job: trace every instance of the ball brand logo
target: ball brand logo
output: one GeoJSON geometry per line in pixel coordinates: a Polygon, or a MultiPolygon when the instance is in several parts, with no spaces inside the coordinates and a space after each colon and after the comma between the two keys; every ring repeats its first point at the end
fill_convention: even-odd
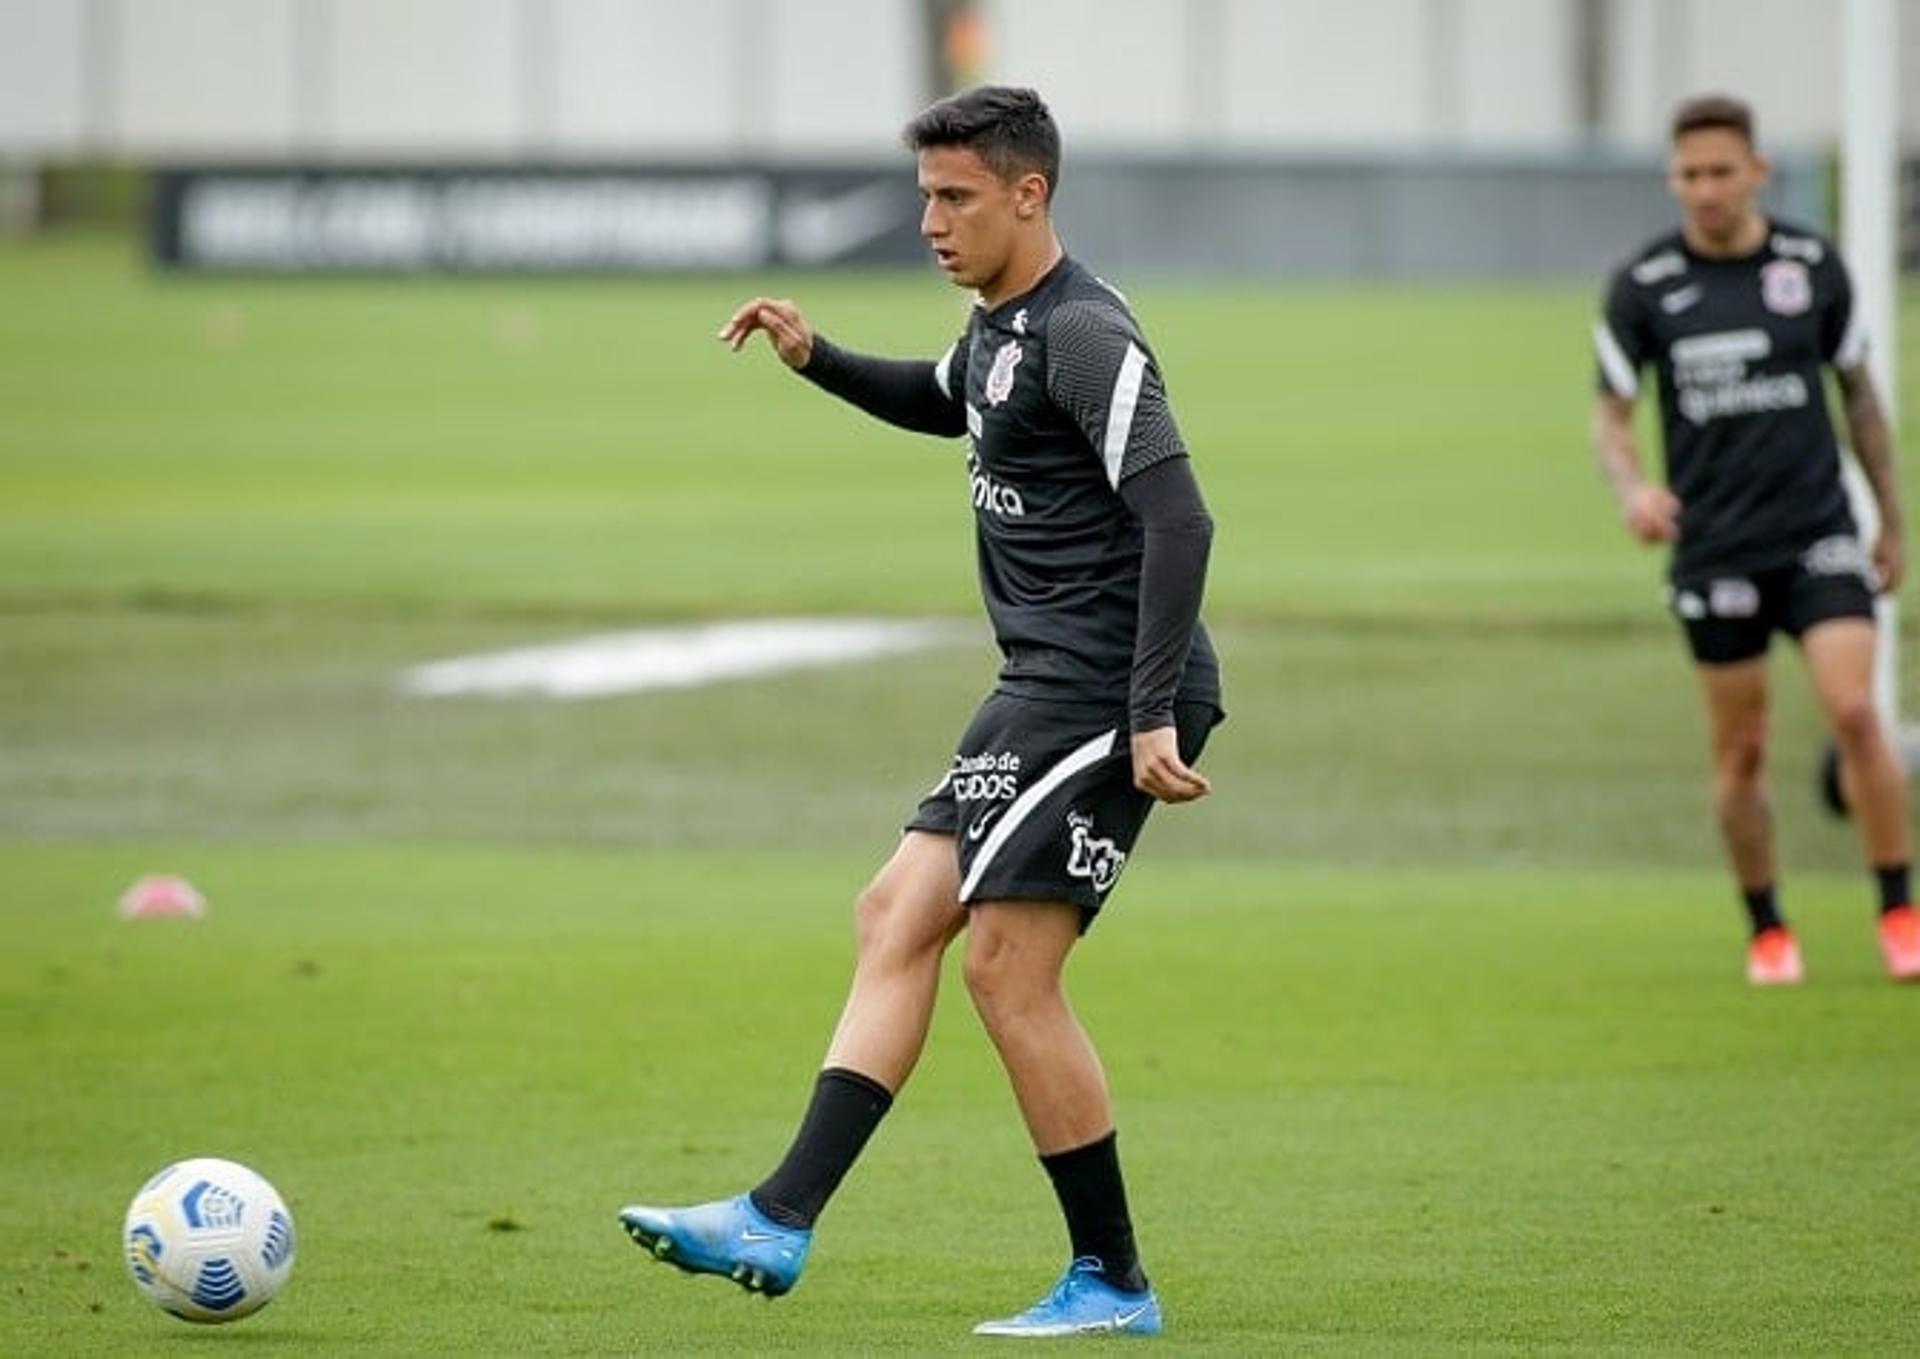
{"type": "Polygon", "coordinates": [[[991,477],[984,469],[976,453],[969,453],[968,462],[971,499],[974,508],[1005,518],[1022,518],[1026,513],[1023,500],[1017,490],[991,477]]]}
{"type": "Polygon", "coordinates": [[[985,396],[990,406],[998,406],[1007,400],[1012,391],[1016,369],[1023,357],[1022,347],[1018,341],[1008,341],[997,351],[985,384],[985,396]]]}
{"type": "Polygon", "coordinates": [[[202,1180],[195,1183],[184,1195],[181,1202],[182,1212],[191,1228],[228,1228],[240,1225],[245,1207],[237,1195],[207,1180],[202,1180]]]}

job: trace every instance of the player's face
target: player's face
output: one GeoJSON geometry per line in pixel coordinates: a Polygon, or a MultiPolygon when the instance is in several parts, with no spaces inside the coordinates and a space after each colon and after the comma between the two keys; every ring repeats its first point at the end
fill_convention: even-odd
{"type": "Polygon", "coordinates": [[[1045,185],[1039,176],[1027,176],[1008,185],[973,151],[960,147],[930,147],[919,152],[918,182],[924,205],[920,228],[937,261],[953,283],[988,293],[1007,268],[1023,229],[1045,198],[1035,203],[1034,184],[1045,185]]]}
{"type": "Polygon", "coordinates": [[[1745,138],[1730,129],[1704,128],[1684,134],[1675,143],[1670,154],[1668,180],[1670,191],[1682,207],[1690,228],[1699,235],[1714,241],[1728,240],[1737,235],[1753,211],[1755,196],[1768,180],[1768,165],[1745,138]]]}

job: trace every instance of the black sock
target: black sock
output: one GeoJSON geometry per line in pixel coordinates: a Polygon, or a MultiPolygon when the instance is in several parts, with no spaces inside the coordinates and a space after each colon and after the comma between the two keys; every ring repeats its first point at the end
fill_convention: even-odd
{"type": "Polygon", "coordinates": [[[827,1068],[819,1074],[808,1109],[783,1161],[750,1195],[755,1206],[770,1219],[785,1226],[810,1229],[892,1103],[892,1093],[871,1078],[846,1068],[827,1068]]]}
{"type": "Polygon", "coordinates": [[[1092,1144],[1039,1158],[1051,1180],[1068,1224],[1074,1258],[1091,1257],[1098,1260],[1105,1280],[1123,1291],[1140,1292],[1148,1286],[1136,1249],[1117,1152],[1117,1135],[1111,1132],[1092,1144]]]}
{"type": "Polygon", "coordinates": [[[1904,862],[1882,867],[1876,866],[1874,870],[1878,885],[1880,900],[1880,909],[1883,914],[1896,908],[1910,904],[1909,864],[1904,862]]]}
{"type": "Polygon", "coordinates": [[[1775,888],[1772,883],[1763,887],[1742,891],[1742,897],[1751,922],[1753,935],[1757,936],[1766,930],[1783,926],[1784,922],[1779,912],[1775,888]]]}

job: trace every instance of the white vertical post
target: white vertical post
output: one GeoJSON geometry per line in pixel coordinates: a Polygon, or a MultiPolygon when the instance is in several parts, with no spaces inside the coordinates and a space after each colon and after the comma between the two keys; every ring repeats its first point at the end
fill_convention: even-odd
{"type": "MultiPolygon", "coordinates": [[[[1896,233],[1898,154],[1898,26],[1894,0],[1847,0],[1843,20],[1841,84],[1844,102],[1842,165],[1843,251],[1853,275],[1854,301],[1870,340],[1868,364],[1891,423],[1897,428],[1897,336],[1895,303],[1898,272],[1896,233]]],[[[1888,595],[1877,606],[1881,640],[1875,668],[1875,700],[1885,722],[1898,730],[1898,612],[1896,599],[1888,595]]],[[[1870,539],[1878,529],[1878,511],[1857,467],[1848,459],[1848,481],[1863,536],[1870,539]]]]}

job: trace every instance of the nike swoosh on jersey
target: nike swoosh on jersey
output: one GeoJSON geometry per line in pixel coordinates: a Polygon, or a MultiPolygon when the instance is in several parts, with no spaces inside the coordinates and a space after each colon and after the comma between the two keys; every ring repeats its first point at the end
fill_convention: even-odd
{"type": "Polygon", "coordinates": [[[1703,289],[1698,285],[1692,285],[1663,295],[1660,300],[1661,309],[1668,315],[1676,315],[1689,309],[1698,303],[1703,295],[1703,289]]]}

